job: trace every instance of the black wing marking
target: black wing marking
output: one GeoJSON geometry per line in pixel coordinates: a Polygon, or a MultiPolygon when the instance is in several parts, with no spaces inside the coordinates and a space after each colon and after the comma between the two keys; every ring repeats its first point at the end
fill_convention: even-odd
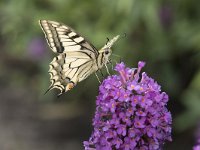
{"type": "Polygon", "coordinates": [[[55,53],[62,53],[68,51],[90,51],[91,54],[95,56],[95,59],[98,55],[98,52],[96,48],[89,42],[87,41],[81,36],[77,33],[71,28],[61,23],[53,21],[43,20],[39,20],[39,23],[44,33],[49,46],[55,53]]]}
{"type": "Polygon", "coordinates": [[[73,87],[79,82],[83,80],[89,76],[92,73],[96,71],[94,66],[95,64],[93,59],[92,59],[87,55],[83,53],[81,53],[80,57],[76,57],[77,53],[78,52],[67,52],[67,54],[65,53],[63,53],[54,58],[52,62],[51,62],[49,66],[50,66],[49,71],[51,84],[47,92],[52,89],[55,88],[59,89],[61,92],[62,93],[63,93],[69,90],[73,87]]]}

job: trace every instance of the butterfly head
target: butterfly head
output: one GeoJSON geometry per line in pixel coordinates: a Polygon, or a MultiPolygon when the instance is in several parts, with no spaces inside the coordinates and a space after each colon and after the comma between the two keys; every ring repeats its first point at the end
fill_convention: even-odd
{"type": "Polygon", "coordinates": [[[98,52],[100,53],[104,53],[105,55],[105,56],[109,57],[110,56],[112,52],[111,48],[114,43],[118,40],[119,36],[118,34],[117,36],[116,36],[110,40],[108,39],[107,43],[105,44],[103,48],[100,48],[102,49],[98,52]]]}

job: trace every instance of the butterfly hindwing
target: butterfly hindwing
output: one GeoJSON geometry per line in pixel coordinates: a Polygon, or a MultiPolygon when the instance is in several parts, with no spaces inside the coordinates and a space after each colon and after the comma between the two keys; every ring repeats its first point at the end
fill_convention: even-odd
{"type": "Polygon", "coordinates": [[[88,76],[95,71],[95,64],[91,58],[87,55],[84,53],[70,52],[66,52],[60,54],[53,59],[49,66],[51,66],[50,67],[49,71],[51,84],[48,90],[48,91],[54,88],[56,88],[58,89],[63,93],[69,90],[74,87],[77,83],[83,80],[88,76]]]}

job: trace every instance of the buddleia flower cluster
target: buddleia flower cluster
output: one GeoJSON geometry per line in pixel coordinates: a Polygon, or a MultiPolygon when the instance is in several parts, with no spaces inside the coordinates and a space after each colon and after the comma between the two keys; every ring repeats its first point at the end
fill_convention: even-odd
{"type": "Polygon", "coordinates": [[[144,72],[141,73],[141,69],[144,67],[145,63],[140,61],[138,64],[138,68],[127,68],[124,63],[120,63],[116,65],[115,69],[118,73],[118,75],[113,75],[104,80],[100,86],[99,90],[99,94],[96,101],[96,110],[95,115],[93,121],[94,130],[89,140],[84,142],[85,150],[153,150],[157,150],[162,149],[163,145],[166,141],[171,141],[171,125],[172,121],[171,114],[166,107],[168,100],[168,95],[164,92],[161,91],[161,86],[144,72]]]}

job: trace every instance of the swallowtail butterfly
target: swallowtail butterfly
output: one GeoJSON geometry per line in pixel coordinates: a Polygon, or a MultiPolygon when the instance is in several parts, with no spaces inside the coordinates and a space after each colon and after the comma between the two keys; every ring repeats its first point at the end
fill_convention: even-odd
{"type": "Polygon", "coordinates": [[[48,44],[53,51],[57,56],[53,58],[52,62],[49,65],[49,71],[51,84],[46,92],[52,89],[56,88],[60,90],[59,96],[65,92],[69,91],[71,89],[79,82],[85,79],[93,73],[95,73],[104,66],[108,67],[106,65],[109,61],[109,57],[111,54],[111,48],[114,43],[119,37],[119,35],[115,36],[114,38],[110,40],[98,51],[91,43],[81,36],[70,27],[58,22],[46,20],[39,20],[39,23],[45,35],[48,44]]]}

